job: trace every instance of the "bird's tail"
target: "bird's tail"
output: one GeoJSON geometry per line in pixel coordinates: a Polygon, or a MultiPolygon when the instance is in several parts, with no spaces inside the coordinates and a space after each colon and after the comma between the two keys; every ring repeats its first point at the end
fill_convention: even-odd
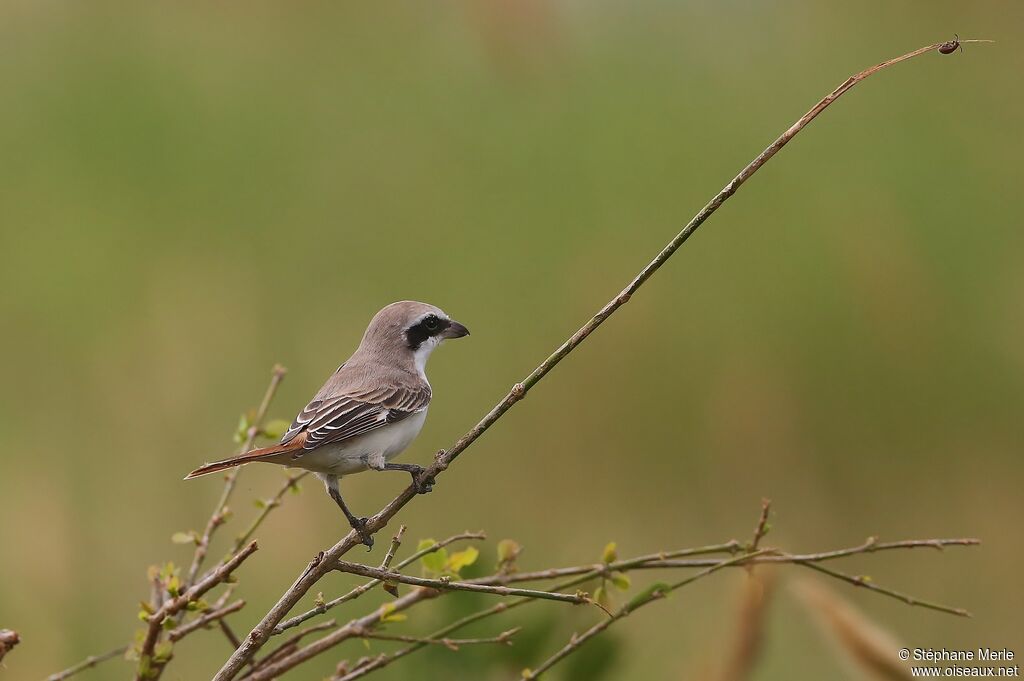
{"type": "Polygon", "coordinates": [[[261,461],[277,461],[282,454],[290,451],[294,448],[289,444],[275,446],[252,450],[243,454],[226,459],[210,463],[206,463],[185,476],[186,480],[251,463],[261,461]]]}

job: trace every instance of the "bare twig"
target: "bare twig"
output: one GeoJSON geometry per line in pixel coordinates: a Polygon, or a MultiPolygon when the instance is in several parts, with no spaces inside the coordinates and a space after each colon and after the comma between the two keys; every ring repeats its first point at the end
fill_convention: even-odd
{"type": "Polygon", "coordinates": [[[567,644],[535,669],[524,670],[522,674],[523,681],[532,681],[573,652],[589,640],[638,609],[650,603],[663,598],[672,592],[728,566],[741,564],[753,557],[766,554],[772,550],[760,550],[756,552],[728,559],[674,584],[656,584],[630,601],[617,611],[612,617],[601,620],[581,635],[574,635],[567,644]]]}
{"type": "Polygon", "coordinates": [[[431,579],[409,576],[396,572],[339,560],[334,567],[339,571],[377,579],[384,581],[391,581],[440,590],[465,591],[503,596],[519,596],[579,604],[590,603],[591,599],[584,593],[569,594],[482,584],[478,582],[469,582],[453,581],[448,578],[431,579]]]}
{"type": "Polygon", "coordinates": [[[8,629],[0,629],[0,662],[20,641],[20,637],[15,631],[8,629]]]}
{"type": "Polygon", "coordinates": [[[904,593],[893,590],[877,585],[868,576],[851,575],[808,561],[793,561],[798,564],[846,582],[899,600],[908,605],[921,607],[964,617],[972,617],[967,610],[919,599],[904,593]]]}
{"type": "Polygon", "coordinates": [[[309,635],[317,632],[332,629],[336,626],[336,621],[332,619],[306,628],[289,637],[275,649],[253,664],[253,670],[260,669],[277,660],[296,651],[300,642],[309,635]]]}
{"type": "Polygon", "coordinates": [[[426,645],[441,645],[456,652],[462,645],[491,644],[501,644],[510,645],[512,637],[520,631],[522,627],[516,627],[501,633],[496,637],[459,639],[422,637],[392,634],[372,631],[357,632],[356,636],[360,638],[411,643],[418,643],[426,645]]]}
{"type": "Polygon", "coordinates": [[[257,543],[253,541],[233,557],[195,583],[192,587],[180,595],[167,599],[158,610],[148,618],[148,624],[143,642],[140,648],[139,661],[136,673],[136,681],[149,681],[154,671],[158,676],[164,665],[154,660],[154,653],[165,619],[176,615],[211,589],[226,580],[239,565],[258,549],[257,543]]]}
{"type": "MultiPolygon", "coordinates": [[[[288,491],[297,489],[298,482],[308,475],[308,470],[295,474],[285,472],[286,479],[282,485],[271,498],[264,501],[259,511],[247,529],[237,536],[229,553],[234,554],[249,540],[271,512],[280,505],[283,497],[288,491]]],[[[237,471],[237,467],[231,471],[237,471]]]]}
{"type": "Polygon", "coordinates": [[[170,631],[167,638],[171,641],[175,642],[183,638],[189,634],[197,630],[205,627],[211,623],[221,621],[224,617],[241,609],[245,604],[245,600],[239,600],[231,604],[205,613],[192,621],[184,624],[170,631]]]}
{"type": "MultiPolygon", "coordinates": [[[[834,101],[861,81],[885,68],[942,47],[945,43],[939,42],[883,62],[850,77],[813,107],[762,152],[708,202],[650,263],[641,270],[624,289],[603,307],[521,382],[516,384],[479,422],[450,448],[437,453],[434,463],[423,472],[423,479],[434,478],[448,468],[454,460],[481,436],[553,368],[602,324],[638,290],[721,205],[727,200],[760,168],[834,101]]],[[[229,681],[269,638],[274,629],[309,589],[331,570],[335,562],[362,540],[359,533],[351,531],[340,541],[313,561],[250,633],[241,646],[225,663],[215,677],[215,681],[229,681]]],[[[364,532],[374,533],[385,527],[392,517],[416,496],[416,485],[410,485],[368,521],[364,532]]]]}
{"type": "Polygon", "coordinates": [[[367,615],[356,619],[308,645],[295,651],[280,659],[245,676],[245,681],[269,681],[311,658],[347,640],[356,637],[358,632],[372,629],[387,617],[393,614],[407,609],[422,601],[438,596],[442,592],[432,589],[418,588],[384,605],[367,615]]]}
{"type": "Polygon", "coordinates": [[[750,544],[750,551],[757,551],[761,541],[769,530],[768,522],[771,505],[771,500],[766,498],[762,500],[761,513],[753,535],[753,538],[750,544]]]}
{"type": "MultiPolygon", "coordinates": [[[[210,541],[217,528],[225,522],[227,514],[227,505],[236,485],[240,469],[236,467],[230,470],[225,476],[225,484],[219,499],[196,546],[185,583],[186,590],[195,582],[202,564],[208,552],[210,541]]],[[[272,370],[271,380],[247,433],[247,438],[238,453],[243,453],[252,449],[260,432],[260,428],[275,394],[287,371],[282,365],[275,365],[272,370]]],[[[231,553],[235,553],[245,543],[242,539],[231,553]]]]}
{"type": "Polygon", "coordinates": [[[122,646],[100,655],[91,656],[79,663],[67,669],[49,676],[46,681],[62,681],[71,677],[82,671],[93,667],[105,661],[124,655],[130,646],[122,646]]]}
{"type": "MultiPolygon", "coordinates": [[[[323,614],[334,607],[357,598],[384,581],[379,579],[374,579],[351,590],[342,596],[321,604],[308,611],[281,623],[273,630],[273,634],[277,635],[306,621],[319,614],[323,614]]],[[[487,536],[482,532],[464,532],[434,543],[417,551],[397,564],[396,570],[400,570],[424,556],[437,551],[457,541],[470,539],[475,540],[483,540],[487,536]]]]}
{"type": "MultiPolygon", "coordinates": [[[[745,556],[746,560],[737,562],[722,559],[680,560],[675,557],[715,553],[737,553],[742,545],[735,540],[715,545],[650,554],[613,562],[609,564],[585,565],[512,575],[528,581],[564,576],[572,577],[553,586],[551,590],[558,591],[568,589],[609,573],[658,568],[703,568],[707,571],[728,567],[750,567],[762,564],[797,564],[824,561],[883,550],[911,549],[927,547],[940,549],[947,546],[970,546],[980,544],[978,540],[969,538],[909,540],[880,543],[873,537],[864,543],[854,547],[825,552],[802,554],[787,554],[771,549],[745,556]]],[[[429,638],[443,638],[471,624],[535,601],[530,598],[520,598],[510,601],[503,601],[459,619],[430,634],[429,638]]],[[[424,647],[415,644],[406,648],[379,656],[339,677],[337,681],[354,681],[424,647]]],[[[497,582],[502,583],[511,576],[498,574],[469,581],[482,583],[497,582]]]]}

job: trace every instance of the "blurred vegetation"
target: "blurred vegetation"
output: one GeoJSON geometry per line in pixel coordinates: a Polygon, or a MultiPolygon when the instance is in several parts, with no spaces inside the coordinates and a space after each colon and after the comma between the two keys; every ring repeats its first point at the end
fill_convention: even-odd
{"type": "MultiPolygon", "coordinates": [[[[406,518],[412,537],[440,536],[470,528],[522,542],[524,567],[577,563],[612,539],[629,554],[745,536],[762,495],[775,499],[779,541],[793,548],[853,544],[868,536],[980,535],[985,547],[919,561],[891,555],[881,568],[887,583],[970,608],[976,619],[964,621],[846,592],[870,617],[914,646],[1023,648],[1020,587],[1024,370],[1024,242],[1020,166],[1024,21],[1021,3],[571,3],[497,0],[425,4],[79,4],[10,0],[0,5],[0,250],[0,313],[5,376],[0,412],[6,452],[0,459],[0,625],[17,629],[24,642],[7,662],[18,678],[36,678],[130,639],[148,564],[188,558],[170,535],[203,523],[220,490],[217,481],[180,481],[195,464],[230,452],[234,420],[259,397],[275,360],[291,368],[271,416],[288,419],[355,346],[370,315],[389,301],[412,297],[439,305],[474,331],[432,359],[432,416],[406,460],[423,462],[474,423],[506,390],[623,285],[705,200],[818,98],[859,68],[956,33],[999,42],[901,66],[860,87],[817,121],[734,198],[640,294],[480,442],[406,518]]],[[[650,609],[559,672],[556,678],[683,678],[707,669],[727,643],[739,575],[730,573],[650,609]]],[[[250,604],[233,621],[248,626],[344,524],[331,501],[311,484],[270,519],[258,535],[263,549],[241,572],[250,604]]],[[[760,679],[834,678],[843,672],[789,599],[780,598],[770,614],[760,679]]],[[[527,626],[504,656],[542,657],[595,615],[541,603],[498,627],[527,626]]],[[[222,662],[228,646],[211,636],[184,643],[167,678],[202,678],[222,662]]],[[[420,652],[415,677],[445,680],[498,654],[490,649],[420,652]]],[[[367,474],[342,483],[352,507],[366,513],[392,497],[405,477],[367,474]]],[[[237,507],[277,486],[281,470],[252,467],[241,478],[237,507]]],[[[472,594],[439,601],[438,619],[476,607],[472,594]]],[[[323,586],[335,596],[349,585],[340,575],[323,586]]],[[[379,678],[406,678],[400,663],[379,678]]]]}

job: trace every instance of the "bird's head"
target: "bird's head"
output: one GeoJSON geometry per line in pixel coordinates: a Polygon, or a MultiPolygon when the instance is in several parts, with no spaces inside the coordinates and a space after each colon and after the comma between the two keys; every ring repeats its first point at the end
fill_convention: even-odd
{"type": "Polygon", "coordinates": [[[413,301],[400,301],[387,306],[378,312],[371,321],[360,345],[360,350],[366,352],[383,353],[395,358],[411,358],[418,370],[422,373],[427,359],[435,347],[445,340],[469,335],[469,330],[462,324],[453,320],[439,308],[429,304],[413,301]]]}

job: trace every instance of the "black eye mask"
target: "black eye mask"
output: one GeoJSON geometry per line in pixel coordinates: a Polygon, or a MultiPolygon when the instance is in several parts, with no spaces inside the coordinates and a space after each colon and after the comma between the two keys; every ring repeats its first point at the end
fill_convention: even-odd
{"type": "Polygon", "coordinates": [[[431,337],[439,335],[447,329],[451,324],[450,320],[439,318],[434,315],[430,315],[406,330],[406,336],[408,347],[415,352],[422,344],[426,340],[431,337]]]}

